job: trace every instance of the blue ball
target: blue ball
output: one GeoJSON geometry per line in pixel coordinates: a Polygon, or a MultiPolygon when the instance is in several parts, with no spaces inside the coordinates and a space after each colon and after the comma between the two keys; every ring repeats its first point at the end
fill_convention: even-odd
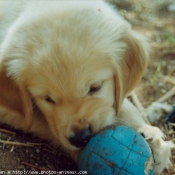
{"type": "Polygon", "coordinates": [[[153,175],[153,159],[151,150],[149,146],[143,137],[138,133],[132,129],[126,126],[115,126],[108,128],[97,134],[91,139],[87,145],[81,152],[79,156],[79,160],[78,165],[80,171],[87,171],[88,175],[153,175]]]}

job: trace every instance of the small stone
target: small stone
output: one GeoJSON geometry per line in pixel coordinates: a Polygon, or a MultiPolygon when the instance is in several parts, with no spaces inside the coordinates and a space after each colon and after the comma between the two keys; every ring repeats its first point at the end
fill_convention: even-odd
{"type": "Polygon", "coordinates": [[[36,149],[36,153],[40,153],[40,150],[38,149],[36,149]]]}

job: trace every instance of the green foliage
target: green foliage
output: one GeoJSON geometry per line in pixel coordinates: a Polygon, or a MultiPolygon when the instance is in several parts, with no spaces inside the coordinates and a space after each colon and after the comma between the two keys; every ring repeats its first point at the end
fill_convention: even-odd
{"type": "Polygon", "coordinates": [[[164,42],[166,44],[175,44],[175,36],[171,35],[173,34],[167,33],[166,36],[166,38],[164,42]]]}
{"type": "Polygon", "coordinates": [[[151,84],[154,84],[161,73],[161,70],[162,66],[161,62],[158,62],[157,65],[155,73],[150,79],[151,84]]]}

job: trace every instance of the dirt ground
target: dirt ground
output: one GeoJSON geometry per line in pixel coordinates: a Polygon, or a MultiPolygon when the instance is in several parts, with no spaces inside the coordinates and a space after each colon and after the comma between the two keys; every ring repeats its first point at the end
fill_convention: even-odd
{"type": "MultiPolygon", "coordinates": [[[[143,77],[143,78],[135,90],[138,97],[144,108],[146,108],[153,102],[154,102],[165,94],[175,86],[175,14],[175,6],[174,10],[170,9],[175,5],[175,0],[113,0],[118,7],[121,14],[132,24],[134,29],[141,33],[149,38],[152,50],[148,68],[143,77]]],[[[34,171],[66,171],[76,171],[77,167],[64,152],[53,148],[48,143],[37,138],[29,134],[25,134],[20,131],[14,130],[3,124],[0,128],[0,174],[31,174],[36,172],[34,171]]],[[[164,113],[158,125],[167,135],[169,139],[173,139],[175,135],[172,131],[165,129],[163,121],[165,115],[164,113]]],[[[175,95],[166,100],[167,104],[174,105],[175,103],[175,95]]],[[[172,151],[173,155],[172,160],[175,167],[175,151],[172,151]]],[[[164,170],[163,175],[175,174],[164,170]]]]}

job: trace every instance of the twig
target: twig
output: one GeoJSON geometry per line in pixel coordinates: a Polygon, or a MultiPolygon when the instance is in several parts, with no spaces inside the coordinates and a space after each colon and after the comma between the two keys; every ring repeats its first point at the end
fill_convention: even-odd
{"type": "Polygon", "coordinates": [[[11,134],[15,136],[16,134],[17,133],[4,129],[0,128],[0,132],[5,132],[3,133],[11,134]]]}
{"type": "Polygon", "coordinates": [[[175,133],[175,132],[172,128],[171,130],[169,130],[168,134],[171,135],[175,133]]]}
{"type": "Polygon", "coordinates": [[[15,147],[16,146],[12,145],[10,152],[14,152],[13,151],[15,147]]]}
{"type": "Polygon", "coordinates": [[[41,143],[36,143],[30,142],[26,142],[26,144],[29,144],[35,146],[41,146],[43,144],[41,143]]]}
{"type": "Polygon", "coordinates": [[[170,123],[169,121],[168,125],[171,126],[175,126],[175,123],[170,123]]]}
{"type": "Polygon", "coordinates": [[[24,161],[22,161],[21,164],[24,165],[28,166],[37,170],[44,171],[49,171],[49,169],[39,167],[35,165],[30,164],[24,161]]]}
{"type": "Polygon", "coordinates": [[[145,109],[139,100],[135,92],[136,91],[132,91],[131,93],[131,97],[133,101],[134,105],[135,105],[142,115],[143,119],[144,117],[145,123],[146,121],[149,125],[150,123],[150,121],[149,121],[147,113],[146,114],[145,109]]]}
{"type": "Polygon", "coordinates": [[[143,112],[144,110],[144,108],[138,98],[135,92],[136,91],[132,91],[131,96],[132,99],[134,104],[140,112],[143,112]]]}
{"type": "Polygon", "coordinates": [[[160,76],[166,81],[170,83],[171,83],[175,84],[175,78],[171,76],[162,76],[164,75],[160,76]]]}
{"type": "Polygon", "coordinates": [[[29,143],[31,142],[24,143],[11,141],[1,140],[0,138],[0,143],[12,145],[25,146],[31,147],[34,146],[39,146],[42,144],[36,143],[29,143]]]}
{"type": "Polygon", "coordinates": [[[175,87],[174,87],[171,89],[164,95],[155,101],[161,103],[162,103],[169,99],[170,98],[174,95],[175,95],[175,87]]]}

